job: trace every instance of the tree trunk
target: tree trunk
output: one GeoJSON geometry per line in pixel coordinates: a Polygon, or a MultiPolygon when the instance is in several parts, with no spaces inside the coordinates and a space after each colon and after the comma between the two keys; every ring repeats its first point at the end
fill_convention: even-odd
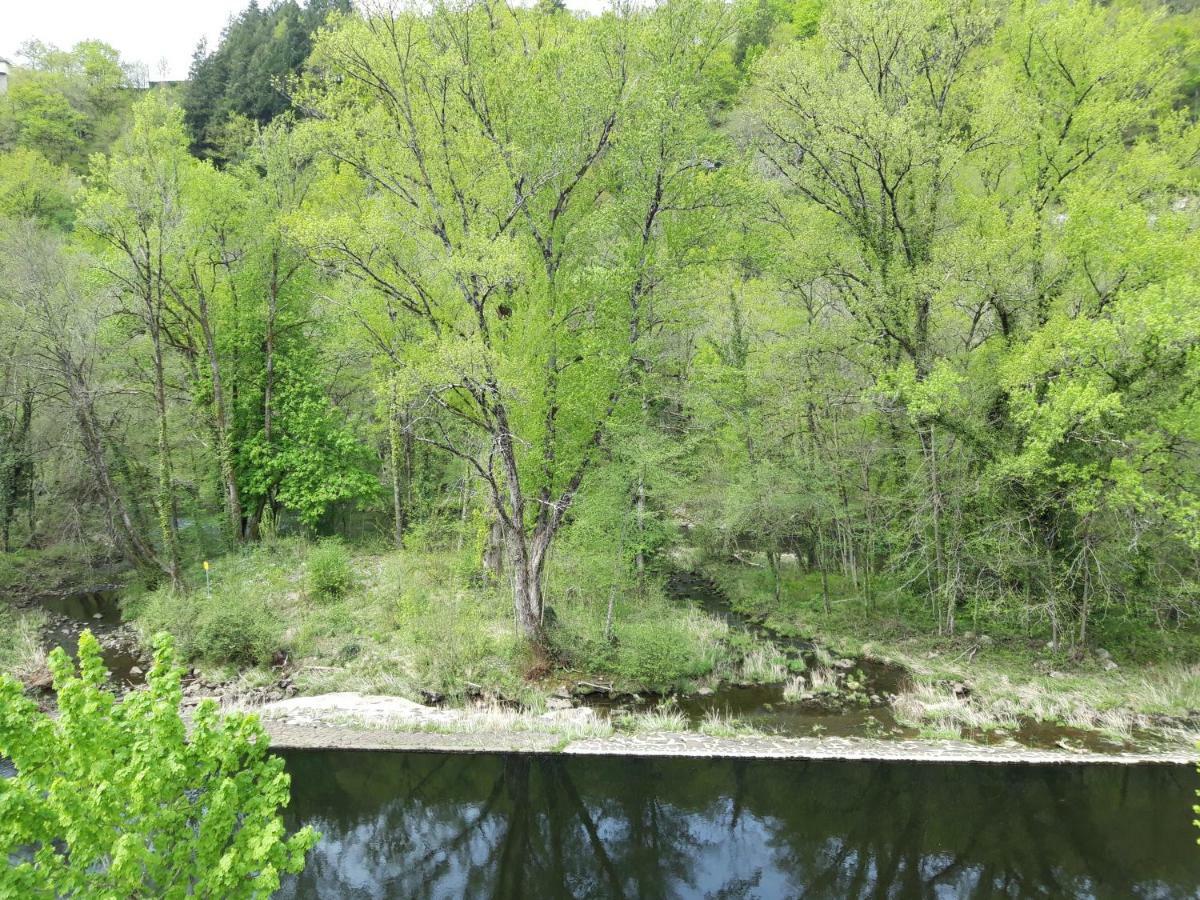
{"type": "Polygon", "coordinates": [[[158,478],[156,502],[163,551],[165,571],[174,587],[182,588],[176,518],[177,506],[171,461],[167,413],[165,370],[160,328],[151,313],[152,320],[149,328],[152,341],[155,383],[154,387],[158,421],[158,478]]]}
{"type": "Polygon", "coordinates": [[[96,483],[115,525],[115,535],[123,556],[138,570],[158,576],[170,576],[170,572],[157,556],[149,541],[142,535],[112,475],[90,393],[73,363],[61,358],[60,364],[66,377],[68,397],[74,413],[82,444],[96,483]]]}
{"type": "Polygon", "coordinates": [[[33,390],[28,386],[23,394],[19,416],[14,417],[11,429],[0,459],[0,549],[7,554],[11,549],[11,528],[21,496],[24,492],[32,508],[32,461],[28,447],[33,411],[33,390]]]}
{"type": "Polygon", "coordinates": [[[245,538],[242,507],[233,458],[233,450],[219,360],[205,294],[201,291],[198,298],[199,318],[210,368],[213,396],[213,406],[220,476],[222,481],[228,528],[235,542],[242,542],[245,538]]]}
{"type": "Polygon", "coordinates": [[[534,641],[540,641],[543,636],[543,623],[544,601],[543,595],[545,555],[551,536],[548,532],[538,529],[529,537],[521,529],[509,528],[507,538],[508,553],[512,576],[515,614],[518,627],[522,635],[534,641]]]}

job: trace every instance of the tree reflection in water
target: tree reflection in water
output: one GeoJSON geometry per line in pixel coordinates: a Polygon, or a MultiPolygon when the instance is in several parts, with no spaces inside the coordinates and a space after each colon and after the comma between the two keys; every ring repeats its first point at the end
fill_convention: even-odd
{"type": "Polygon", "coordinates": [[[1200,853],[1194,845],[1188,803],[1193,777],[1186,767],[1033,766],[661,759],[598,757],[350,753],[344,752],[288,752],[294,795],[290,824],[311,823],[325,835],[303,875],[286,883],[281,897],[484,897],[517,898],[581,897],[837,897],[1200,897],[1200,853]]]}

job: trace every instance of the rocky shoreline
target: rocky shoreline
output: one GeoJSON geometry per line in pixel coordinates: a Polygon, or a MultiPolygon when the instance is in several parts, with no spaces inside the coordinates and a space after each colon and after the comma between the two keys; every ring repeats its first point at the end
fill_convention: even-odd
{"type": "Polygon", "coordinates": [[[764,735],[714,736],[693,732],[613,733],[586,708],[554,710],[541,714],[498,714],[495,710],[427,707],[401,698],[347,693],[293,698],[246,708],[259,714],[275,748],[466,753],[550,753],[671,757],[843,760],[949,763],[1035,764],[1196,764],[1196,755],[1185,751],[1107,752],[1038,749],[1006,745],[982,745],[959,740],[909,740],[833,737],[788,737],[764,735]]]}

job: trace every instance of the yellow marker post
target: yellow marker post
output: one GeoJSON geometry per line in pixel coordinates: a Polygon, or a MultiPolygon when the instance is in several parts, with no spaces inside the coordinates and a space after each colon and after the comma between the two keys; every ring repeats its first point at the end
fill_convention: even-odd
{"type": "Polygon", "coordinates": [[[209,573],[210,567],[209,561],[205,560],[203,562],[203,568],[205,573],[206,579],[206,588],[209,594],[211,594],[211,586],[209,573]]]}

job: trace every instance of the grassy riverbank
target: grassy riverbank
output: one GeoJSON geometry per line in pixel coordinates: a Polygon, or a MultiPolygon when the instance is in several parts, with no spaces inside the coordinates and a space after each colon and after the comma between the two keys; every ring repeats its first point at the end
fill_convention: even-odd
{"type": "Polygon", "coordinates": [[[624,592],[615,597],[613,641],[604,640],[607,592],[596,595],[569,588],[570,566],[560,561],[552,578],[555,617],[550,660],[535,656],[515,632],[510,595],[503,585],[486,585],[464,555],[447,551],[371,551],[350,549],[340,544],[287,539],[211,561],[208,588],[198,564],[188,576],[196,587],[184,597],[165,589],[132,594],[125,604],[126,617],[147,634],[162,629],[175,634],[182,652],[213,680],[239,679],[245,686],[277,679],[271,665],[286,656],[294,685],[303,694],[348,690],[419,698],[434,693],[454,699],[476,694],[533,703],[566,680],[601,682],[620,691],[691,691],[726,680],[777,681],[785,674],[781,655],[770,645],[731,631],[720,618],[674,604],[653,584],[640,597],[624,592]]]}
{"type": "Polygon", "coordinates": [[[837,577],[828,578],[828,610],[821,577],[785,567],[778,600],[770,573],[754,566],[709,564],[704,569],[726,593],[736,611],[782,635],[804,636],[842,655],[871,657],[903,665],[911,674],[911,683],[893,706],[897,719],[931,737],[974,737],[986,733],[1014,732],[1032,722],[1100,732],[1115,741],[1132,742],[1159,733],[1172,743],[1192,743],[1200,730],[1200,634],[1188,629],[1156,629],[1112,615],[1098,624],[1096,644],[1088,649],[1052,648],[1036,623],[1013,622],[984,609],[965,610],[955,636],[940,635],[920,602],[881,590],[870,608],[850,583],[837,577]]]}
{"type": "MultiPolygon", "coordinates": [[[[206,683],[230,685],[230,694],[265,691],[286,679],[290,690],[306,695],[343,691],[426,699],[515,701],[533,712],[545,711],[551,695],[579,681],[605,685],[619,692],[694,694],[728,684],[780,683],[796,673],[776,644],[727,625],[722,618],[678,602],[651,579],[641,595],[625,584],[614,594],[613,641],[604,637],[609,586],[582,590],[593,582],[583,563],[568,557],[555,560],[550,585],[555,617],[549,655],[535,654],[517,636],[506,586],[485,583],[471,554],[449,550],[383,550],[288,538],[211,560],[207,583],[199,560],[188,566],[189,593],[127,588],[124,616],[145,635],[167,629],[206,683]]],[[[1096,624],[1103,643],[1085,652],[1050,649],[1034,623],[1014,623],[982,610],[965,610],[956,636],[938,635],[919,603],[882,589],[869,609],[851,584],[784,568],[778,599],[769,571],[752,565],[701,563],[740,615],[785,638],[810,638],[822,649],[816,656],[868,657],[901,665],[912,677],[891,708],[897,721],[927,737],[1003,739],[1042,724],[1062,732],[1094,732],[1122,745],[1190,744],[1200,728],[1200,638],[1189,629],[1152,630],[1111,619],[1096,624]]],[[[85,555],[63,549],[50,554],[26,553],[7,560],[0,588],[9,599],[72,583],[92,584],[98,569],[85,555]]],[[[44,669],[41,610],[0,605],[0,670],[28,678],[44,669]]],[[[680,726],[681,715],[668,707],[619,726],[637,731],[680,726]]],[[[706,724],[712,733],[737,733],[745,727],[726,716],[706,724]]],[[[796,685],[811,694],[818,680],[816,670],[796,685]]],[[[836,678],[825,687],[842,690],[836,678]]]]}

